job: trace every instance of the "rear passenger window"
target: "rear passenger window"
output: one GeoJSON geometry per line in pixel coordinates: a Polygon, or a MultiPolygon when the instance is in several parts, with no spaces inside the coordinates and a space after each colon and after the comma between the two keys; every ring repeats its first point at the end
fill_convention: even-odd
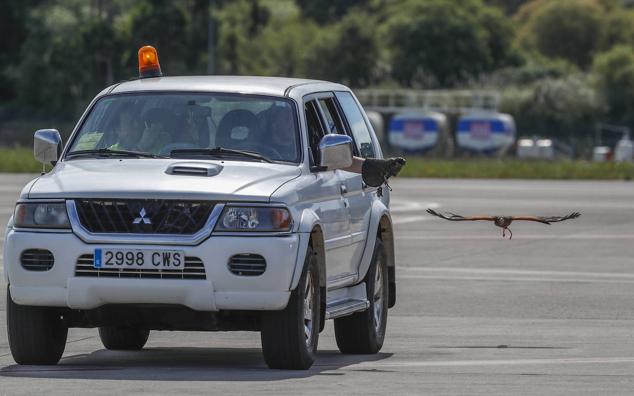
{"type": "Polygon", "coordinates": [[[376,151],[371,136],[360,109],[352,95],[348,92],[336,92],[336,96],[339,101],[349,125],[360,155],[364,158],[372,158],[376,157],[376,151]]]}

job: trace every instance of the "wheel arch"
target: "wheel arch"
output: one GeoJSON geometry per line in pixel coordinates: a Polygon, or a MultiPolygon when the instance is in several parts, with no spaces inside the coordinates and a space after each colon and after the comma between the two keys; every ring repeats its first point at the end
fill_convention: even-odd
{"type": "Polygon", "coordinates": [[[380,201],[375,201],[372,208],[372,214],[368,232],[367,242],[365,248],[359,268],[358,277],[358,282],[364,279],[371,264],[377,238],[383,242],[386,256],[386,262],[388,271],[389,289],[389,308],[394,307],[396,299],[395,262],[395,254],[393,226],[389,209],[380,201]]]}
{"type": "Polygon", "coordinates": [[[14,222],[13,221],[14,218],[12,214],[5,229],[3,244],[2,249],[4,268],[3,275],[4,273],[4,278],[7,284],[10,284],[8,265],[7,266],[8,261],[6,255],[6,250],[7,252],[6,246],[8,242],[7,242],[9,238],[8,237],[9,232],[12,230],[14,222]]]}
{"type": "Polygon", "coordinates": [[[381,201],[374,201],[371,213],[371,217],[368,229],[367,240],[358,270],[358,281],[361,281],[366,275],[371,263],[375,245],[376,237],[381,238],[384,244],[387,256],[387,263],[388,267],[395,267],[394,252],[394,247],[392,227],[392,222],[389,210],[381,201]]]}
{"type": "Polygon", "coordinates": [[[379,225],[377,232],[377,238],[381,239],[385,250],[388,276],[388,308],[392,308],[396,303],[396,290],[395,267],[395,260],[394,237],[392,222],[390,216],[385,215],[380,218],[379,225]]]}
{"type": "Polygon", "coordinates": [[[311,210],[305,210],[302,214],[298,231],[300,236],[300,240],[295,267],[289,290],[294,290],[297,286],[299,282],[305,261],[308,248],[311,247],[313,253],[316,257],[319,270],[319,277],[320,287],[326,287],[327,283],[327,278],[325,256],[325,240],[322,226],[317,215],[311,210]]]}

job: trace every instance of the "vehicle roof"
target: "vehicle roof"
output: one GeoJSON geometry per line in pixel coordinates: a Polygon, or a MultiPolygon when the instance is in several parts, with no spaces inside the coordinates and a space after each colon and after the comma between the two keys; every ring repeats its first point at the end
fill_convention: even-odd
{"type": "Polygon", "coordinates": [[[119,93],[149,91],[181,91],[204,92],[225,92],[258,94],[276,96],[286,96],[291,89],[298,86],[319,85],[321,90],[326,85],[331,85],[330,89],[342,89],[342,85],[318,80],[278,77],[240,76],[171,76],[167,77],[147,78],[128,81],[116,84],[104,93],[119,93]]]}

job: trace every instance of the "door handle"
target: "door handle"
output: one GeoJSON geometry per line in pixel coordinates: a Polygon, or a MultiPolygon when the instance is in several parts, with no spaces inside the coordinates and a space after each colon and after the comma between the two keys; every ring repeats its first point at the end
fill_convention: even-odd
{"type": "Polygon", "coordinates": [[[347,188],[345,184],[341,184],[340,187],[340,191],[342,195],[347,193],[348,192],[347,188]]]}

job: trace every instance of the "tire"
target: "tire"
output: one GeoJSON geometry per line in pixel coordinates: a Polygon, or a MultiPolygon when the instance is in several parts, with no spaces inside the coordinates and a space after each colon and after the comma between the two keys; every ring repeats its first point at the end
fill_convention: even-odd
{"type": "Polygon", "coordinates": [[[265,313],[262,318],[261,339],[264,359],[269,368],[278,369],[303,370],[309,369],[313,364],[317,349],[320,325],[320,298],[319,275],[316,258],[310,247],[307,252],[302,275],[298,285],[291,293],[287,307],[281,311],[274,311],[265,313]],[[310,310],[305,310],[305,305],[310,305],[310,310]]]}
{"type": "Polygon", "coordinates": [[[64,322],[58,309],[51,307],[25,306],[14,303],[10,295],[9,289],[7,289],[7,330],[10,349],[14,360],[21,365],[54,365],[58,363],[64,351],[67,338],[68,328],[64,322]]]}
{"type": "Polygon", "coordinates": [[[371,264],[365,279],[366,285],[366,290],[370,305],[367,310],[334,320],[335,335],[337,344],[340,351],[345,354],[375,354],[379,352],[384,342],[387,319],[388,305],[388,273],[386,263],[386,256],[382,241],[377,238],[371,264]]]}
{"type": "Polygon", "coordinates": [[[111,350],[139,350],[144,347],[148,339],[150,331],[146,329],[141,329],[130,327],[123,327],[103,326],[99,328],[99,334],[102,342],[105,348],[111,350]]]}

